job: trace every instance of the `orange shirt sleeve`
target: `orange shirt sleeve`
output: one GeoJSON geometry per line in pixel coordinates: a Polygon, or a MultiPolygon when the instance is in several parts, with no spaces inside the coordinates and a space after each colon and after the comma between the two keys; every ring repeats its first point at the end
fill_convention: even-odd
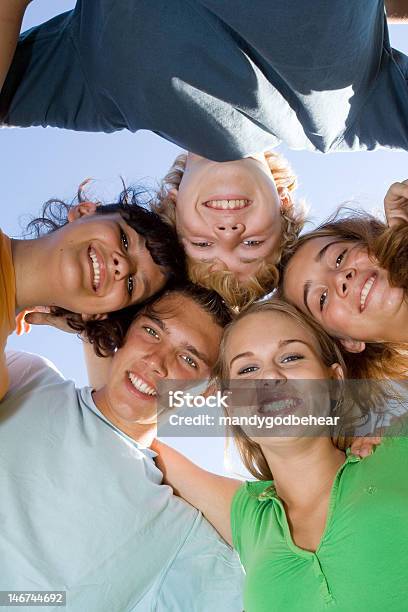
{"type": "Polygon", "coordinates": [[[0,401],[6,392],[8,387],[8,376],[4,352],[8,335],[12,333],[15,327],[15,301],[16,297],[14,268],[12,258],[10,239],[0,231],[0,401]]]}

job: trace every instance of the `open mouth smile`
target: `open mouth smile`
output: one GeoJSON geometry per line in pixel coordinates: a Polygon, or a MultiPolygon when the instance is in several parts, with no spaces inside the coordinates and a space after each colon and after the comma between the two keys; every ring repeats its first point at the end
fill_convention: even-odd
{"type": "Polygon", "coordinates": [[[273,413],[290,412],[297,409],[302,403],[301,399],[288,397],[285,398],[281,397],[274,400],[265,401],[260,404],[258,411],[263,414],[268,413],[273,413]]]}
{"type": "Polygon", "coordinates": [[[142,379],[136,375],[132,372],[128,372],[128,379],[133,387],[141,394],[148,397],[157,397],[157,392],[154,387],[151,386],[142,379]]]}
{"type": "Polygon", "coordinates": [[[374,284],[378,275],[374,274],[367,279],[362,288],[360,296],[360,312],[364,311],[366,305],[367,299],[374,284]]]}
{"type": "Polygon", "coordinates": [[[104,263],[101,257],[91,245],[88,249],[88,255],[90,263],[91,273],[91,282],[93,290],[96,292],[101,288],[104,278],[105,274],[104,269],[104,263]]]}

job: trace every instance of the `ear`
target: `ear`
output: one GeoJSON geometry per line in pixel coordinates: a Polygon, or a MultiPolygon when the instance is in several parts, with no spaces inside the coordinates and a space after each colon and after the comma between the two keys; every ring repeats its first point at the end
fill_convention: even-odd
{"type": "Polygon", "coordinates": [[[88,216],[94,214],[95,214],[98,204],[94,202],[86,201],[74,206],[69,210],[68,215],[68,222],[72,222],[84,216],[88,216]]]}
{"type": "Polygon", "coordinates": [[[208,385],[203,393],[204,397],[208,397],[215,394],[220,389],[216,383],[214,381],[209,384],[208,385]]]}
{"type": "Polygon", "coordinates": [[[281,208],[284,209],[289,207],[292,203],[292,201],[290,193],[287,187],[282,186],[278,186],[277,189],[281,203],[281,208]]]}
{"type": "Polygon", "coordinates": [[[168,191],[168,195],[169,197],[175,205],[177,204],[178,190],[178,188],[174,187],[168,191]]]}
{"type": "Polygon", "coordinates": [[[344,380],[344,373],[342,368],[339,363],[335,363],[330,366],[331,374],[332,378],[338,380],[344,380]]]}
{"type": "Polygon", "coordinates": [[[364,342],[347,338],[342,338],[344,339],[340,339],[340,341],[345,350],[352,353],[359,353],[364,351],[366,346],[364,342]]]}

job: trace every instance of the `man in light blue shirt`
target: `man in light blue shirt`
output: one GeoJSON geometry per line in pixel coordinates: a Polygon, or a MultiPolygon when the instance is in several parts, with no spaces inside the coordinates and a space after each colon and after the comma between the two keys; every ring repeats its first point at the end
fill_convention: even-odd
{"type": "Polygon", "coordinates": [[[199,294],[187,289],[167,294],[146,308],[132,322],[123,345],[107,363],[106,385],[94,392],[91,388],[76,389],[74,383],[63,378],[50,363],[37,356],[10,352],[8,360],[11,382],[10,391],[0,405],[0,516],[0,590],[55,590],[67,592],[67,609],[71,612],[206,612],[241,612],[241,567],[232,551],[197,511],[173,494],[171,488],[162,484],[162,475],[154,463],[155,454],[148,447],[156,432],[156,405],[159,382],[165,378],[193,380],[207,376],[217,356],[223,317],[221,300],[209,304],[210,293],[203,290],[199,294]]]}

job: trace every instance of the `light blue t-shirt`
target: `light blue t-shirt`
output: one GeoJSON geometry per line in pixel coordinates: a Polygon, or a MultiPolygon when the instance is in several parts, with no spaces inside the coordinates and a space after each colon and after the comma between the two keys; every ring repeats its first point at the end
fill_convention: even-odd
{"type": "Polygon", "coordinates": [[[37,356],[21,353],[8,353],[11,387],[0,408],[0,590],[66,590],[68,612],[207,612],[241,612],[242,569],[235,555],[197,510],[173,495],[170,487],[161,484],[163,476],[153,462],[154,452],[141,447],[106,420],[96,407],[89,388],[76,389],[72,381],[66,380],[49,363],[37,356]]]}
{"type": "Polygon", "coordinates": [[[27,126],[39,125],[86,131],[151,130],[187,150],[218,161],[237,159],[285,143],[291,148],[323,151],[371,150],[381,146],[408,150],[408,58],[390,46],[383,0],[78,0],[75,8],[23,34],[0,99],[0,120],[4,125],[27,126]]]}

